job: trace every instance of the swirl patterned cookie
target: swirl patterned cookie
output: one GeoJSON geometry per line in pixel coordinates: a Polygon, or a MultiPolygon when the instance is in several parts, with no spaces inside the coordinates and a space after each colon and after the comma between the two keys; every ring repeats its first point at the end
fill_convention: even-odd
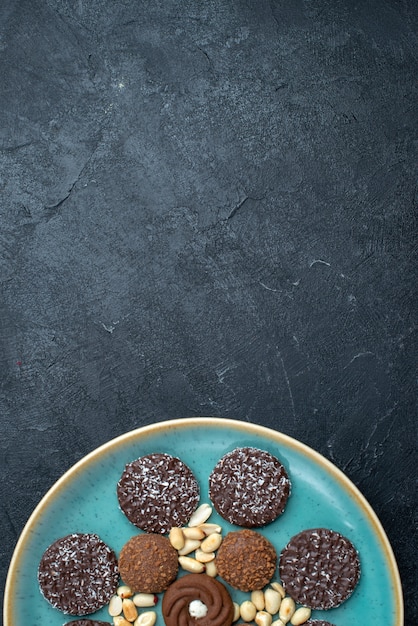
{"type": "Polygon", "coordinates": [[[233,602],[225,586],[219,581],[205,574],[188,574],[178,579],[169,586],[163,597],[162,610],[164,621],[167,626],[231,626],[234,614],[233,602]]]}

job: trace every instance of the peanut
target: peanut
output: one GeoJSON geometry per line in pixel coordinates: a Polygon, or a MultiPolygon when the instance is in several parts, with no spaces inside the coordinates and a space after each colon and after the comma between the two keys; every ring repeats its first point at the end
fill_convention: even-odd
{"type": "Polygon", "coordinates": [[[213,552],[205,552],[200,549],[196,549],[195,554],[195,556],[196,560],[202,563],[207,563],[214,560],[215,558],[215,553],[213,552]]]}
{"type": "Polygon", "coordinates": [[[217,569],[216,565],[215,560],[213,560],[206,563],[206,566],[205,573],[210,576],[214,578],[217,576],[217,569]]]}
{"type": "Polygon", "coordinates": [[[258,611],[256,614],[255,618],[255,622],[257,626],[271,626],[272,622],[272,617],[268,612],[264,611],[258,611]]]}
{"type": "Polygon", "coordinates": [[[122,585],[118,587],[117,591],[117,595],[123,599],[124,598],[128,598],[132,596],[134,594],[133,593],[130,587],[126,585],[122,585]]]}
{"type": "Polygon", "coordinates": [[[283,587],[280,583],[276,582],[272,582],[271,585],[271,587],[275,590],[280,593],[282,599],[284,598],[286,594],[284,589],[283,587]]]}
{"type": "Polygon", "coordinates": [[[254,620],[255,616],[256,616],[257,610],[254,604],[250,601],[245,601],[241,603],[240,608],[240,615],[242,619],[246,622],[250,622],[250,621],[254,620]]]}
{"type": "Polygon", "coordinates": [[[114,626],[131,626],[131,623],[126,620],[123,616],[114,616],[113,619],[114,626]]]}
{"type": "Polygon", "coordinates": [[[220,546],[222,542],[222,536],[217,533],[212,533],[206,538],[202,541],[200,547],[203,552],[213,552],[217,550],[220,546]]]}
{"type": "Polygon", "coordinates": [[[111,598],[109,602],[108,609],[109,615],[113,617],[118,616],[122,613],[122,598],[117,595],[116,595],[111,598]]]}
{"type": "Polygon", "coordinates": [[[199,540],[190,539],[186,539],[183,548],[179,550],[178,551],[179,556],[184,556],[189,554],[196,550],[196,549],[200,547],[201,543],[199,540]]]}
{"type": "Polygon", "coordinates": [[[233,618],[233,622],[237,622],[240,617],[240,607],[238,603],[237,602],[233,602],[234,612],[233,618]]]}
{"type": "Polygon", "coordinates": [[[155,625],[157,618],[157,614],[153,611],[149,611],[151,612],[145,612],[138,616],[134,623],[134,626],[154,626],[154,623],[155,625]]]}
{"type": "Polygon", "coordinates": [[[178,560],[181,567],[185,570],[192,573],[201,573],[205,571],[205,564],[199,562],[195,559],[191,557],[185,556],[180,556],[178,560]]]}
{"type": "Polygon", "coordinates": [[[278,613],[282,599],[281,593],[272,588],[267,588],[264,594],[265,608],[272,616],[278,613]]]}
{"type": "Polygon", "coordinates": [[[177,550],[183,549],[185,541],[185,537],[183,532],[181,528],[174,527],[170,529],[169,536],[169,540],[172,546],[177,550]]]}
{"type": "Polygon", "coordinates": [[[132,600],[127,598],[125,598],[122,602],[122,608],[123,614],[126,620],[133,623],[138,616],[138,612],[136,606],[132,600]]]}
{"type": "Polygon", "coordinates": [[[295,612],[296,608],[294,600],[291,597],[287,596],[281,601],[279,612],[279,617],[285,624],[289,622],[290,618],[292,617],[295,612]]]}
{"type": "Polygon", "coordinates": [[[198,526],[207,521],[212,513],[212,507],[208,504],[202,504],[196,509],[190,518],[188,525],[189,527],[198,526]]]}
{"type": "Polygon", "coordinates": [[[294,626],[299,626],[304,623],[310,618],[311,614],[311,609],[307,607],[299,607],[295,612],[291,618],[290,623],[294,626]]]}
{"type": "Polygon", "coordinates": [[[155,594],[147,593],[138,593],[133,596],[133,601],[135,606],[143,608],[143,607],[147,607],[156,606],[158,599],[155,594]]]}
{"type": "Polygon", "coordinates": [[[262,611],[265,607],[265,603],[264,594],[262,590],[255,590],[251,592],[251,600],[256,607],[258,611],[262,611]]]}
{"type": "Polygon", "coordinates": [[[208,536],[213,533],[220,533],[222,532],[222,528],[218,524],[210,523],[204,523],[198,526],[204,532],[206,536],[208,536]]]}
{"type": "Polygon", "coordinates": [[[198,540],[200,541],[206,537],[204,530],[197,526],[192,526],[194,527],[187,527],[182,529],[182,531],[185,537],[189,539],[198,540]]]}

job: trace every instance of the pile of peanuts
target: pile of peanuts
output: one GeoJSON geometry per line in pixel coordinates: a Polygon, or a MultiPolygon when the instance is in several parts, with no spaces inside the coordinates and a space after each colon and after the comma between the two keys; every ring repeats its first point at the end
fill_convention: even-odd
{"type": "Polygon", "coordinates": [[[177,550],[179,564],[182,569],[191,573],[205,573],[212,577],[216,577],[217,573],[215,562],[216,551],[220,546],[222,542],[221,527],[217,524],[207,523],[212,511],[211,505],[203,504],[198,507],[189,520],[188,526],[183,528],[173,527],[170,531],[169,536],[169,540],[172,546],[177,550]]]}
{"type": "Polygon", "coordinates": [[[293,626],[299,626],[305,623],[311,617],[311,611],[308,607],[302,606],[297,608],[295,602],[290,596],[286,596],[283,586],[277,582],[272,582],[266,590],[256,590],[251,593],[251,599],[243,602],[239,605],[234,602],[234,622],[240,619],[245,622],[250,622],[254,621],[257,626],[284,626],[290,622],[293,626]],[[279,619],[273,619],[276,615],[279,619]]]}
{"type": "Polygon", "coordinates": [[[152,607],[156,605],[158,599],[155,594],[143,593],[138,593],[134,595],[129,586],[121,585],[117,590],[116,594],[111,599],[108,606],[109,615],[112,616],[114,626],[154,626],[157,619],[157,615],[155,611],[149,611],[138,613],[138,608],[152,607]]]}
{"type": "MultiPolygon", "coordinates": [[[[191,573],[204,573],[214,578],[218,575],[215,562],[216,552],[222,542],[222,527],[208,521],[212,513],[212,507],[208,504],[202,504],[196,510],[190,519],[187,527],[172,527],[169,533],[169,540],[172,546],[177,550],[179,564],[182,569],[191,573]]],[[[233,621],[254,622],[258,626],[285,626],[289,623],[293,626],[299,626],[305,623],[311,616],[311,610],[304,606],[297,607],[294,601],[290,596],[286,596],[283,586],[277,582],[272,582],[267,589],[253,591],[249,600],[245,600],[240,604],[234,602],[234,616],[233,621]]],[[[156,611],[147,611],[139,614],[137,608],[155,606],[158,598],[154,594],[142,593],[133,594],[128,586],[123,585],[118,588],[117,593],[111,600],[108,607],[114,626],[154,626],[157,619],[156,611]]]]}

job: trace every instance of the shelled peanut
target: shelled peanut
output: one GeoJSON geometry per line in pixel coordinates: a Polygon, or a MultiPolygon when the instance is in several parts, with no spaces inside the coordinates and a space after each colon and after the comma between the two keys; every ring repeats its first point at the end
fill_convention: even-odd
{"type": "Polygon", "coordinates": [[[155,611],[146,611],[139,614],[138,608],[154,607],[157,602],[157,596],[154,594],[142,593],[134,594],[130,588],[125,585],[121,585],[117,590],[116,594],[111,599],[108,606],[109,615],[113,618],[113,622],[114,626],[154,626],[157,619],[157,615],[155,611]]]}
{"type": "Polygon", "coordinates": [[[169,539],[172,546],[177,550],[180,567],[186,571],[193,573],[205,573],[212,577],[216,577],[217,573],[215,562],[216,551],[220,546],[222,542],[222,528],[217,524],[208,522],[213,508],[207,504],[202,504],[196,510],[192,516],[187,527],[178,528],[174,526],[169,533],[169,539]]]}

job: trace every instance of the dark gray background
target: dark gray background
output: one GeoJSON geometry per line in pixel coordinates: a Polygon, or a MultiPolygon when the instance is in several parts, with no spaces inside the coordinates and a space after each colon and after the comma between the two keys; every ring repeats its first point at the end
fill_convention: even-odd
{"type": "Polygon", "coordinates": [[[417,130],[417,10],[413,0],[217,0],[147,1],[117,0],[2,0],[0,7],[0,286],[1,431],[0,444],[0,550],[2,589],[15,542],[37,502],[64,471],[96,446],[130,429],[164,419],[213,415],[252,421],[283,431],[321,452],[348,475],[368,499],[384,525],[398,561],[405,592],[407,624],[416,623],[416,509],[415,264],[417,130]]]}

